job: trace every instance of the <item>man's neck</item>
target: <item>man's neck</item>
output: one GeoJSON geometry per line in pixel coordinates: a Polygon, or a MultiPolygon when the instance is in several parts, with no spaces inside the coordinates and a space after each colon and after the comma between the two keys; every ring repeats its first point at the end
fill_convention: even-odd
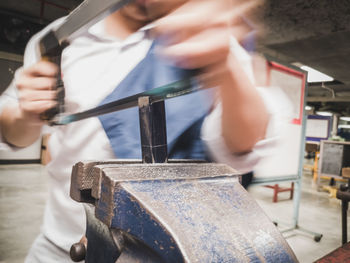
{"type": "Polygon", "coordinates": [[[146,23],[139,22],[131,19],[126,16],[125,16],[119,11],[112,14],[106,18],[105,23],[105,29],[108,35],[119,38],[120,39],[125,39],[133,33],[135,32],[142,27],[146,25],[146,23]]]}

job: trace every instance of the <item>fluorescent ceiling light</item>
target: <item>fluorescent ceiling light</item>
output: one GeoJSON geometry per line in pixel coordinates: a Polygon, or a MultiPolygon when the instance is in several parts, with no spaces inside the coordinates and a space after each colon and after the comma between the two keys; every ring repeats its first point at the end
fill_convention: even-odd
{"type": "Polygon", "coordinates": [[[327,82],[334,81],[334,78],[331,77],[319,71],[308,66],[302,65],[300,68],[308,72],[308,80],[306,80],[310,83],[317,82],[327,82]]]}
{"type": "Polygon", "coordinates": [[[306,105],[305,108],[305,110],[312,110],[314,108],[308,105],[306,105]]]}
{"type": "Polygon", "coordinates": [[[326,116],[331,116],[334,115],[330,112],[322,111],[317,111],[316,113],[317,115],[326,116]]]}
{"type": "Polygon", "coordinates": [[[340,117],[340,119],[346,121],[350,121],[350,117],[340,117]]]}

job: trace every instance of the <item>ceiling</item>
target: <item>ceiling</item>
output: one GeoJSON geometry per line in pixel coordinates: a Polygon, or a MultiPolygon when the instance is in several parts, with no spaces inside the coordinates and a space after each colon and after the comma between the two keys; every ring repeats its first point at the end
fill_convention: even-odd
{"type": "Polygon", "coordinates": [[[28,0],[24,1],[18,0],[2,0],[0,3],[0,9],[10,11],[23,16],[30,17],[40,23],[46,23],[55,20],[55,19],[65,15],[71,11],[82,1],[80,0],[28,0]]]}
{"type": "MultiPolygon", "coordinates": [[[[265,2],[257,16],[260,22],[265,25],[264,33],[258,40],[257,49],[270,57],[274,58],[283,63],[291,63],[298,62],[312,67],[335,78],[335,82],[323,84],[319,83],[309,85],[307,102],[319,110],[329,110],[350,116],[350,4],[350,0],[335,0],[331,1],[321,0],[265,0],[265,2]]],[[[30,36],[51,21],[57,18],[67,14],[79,4],[82,0],[0,0],[0,51],[5,51],[13,53],[21,53],[30,36]]]]}
{"type": "Polygon", "coordinates": [[[316,109],[334,111],[346,115],[350,115],[350,0],[344,0],[329,1],[323,0],[266,0],[265,10],[261,15],[260,19],[265,25],[265,34],[259,42],[258,49],[269,56],[274,57],[285,63],[291,63],[298,62],[312,67],[336,79],[333,83],[325,83],[322,88],[322,83],[309,84],[307,103],[316,107],[316,109]]]}
{"type": "Polygon", "coordinates": [[[0,0],[0,51],[21,54],[23,53],[25,46],[31,36],[50,22],[71,12],[82,0],[28,0],[24,1],[20,0],[0,0]]]}

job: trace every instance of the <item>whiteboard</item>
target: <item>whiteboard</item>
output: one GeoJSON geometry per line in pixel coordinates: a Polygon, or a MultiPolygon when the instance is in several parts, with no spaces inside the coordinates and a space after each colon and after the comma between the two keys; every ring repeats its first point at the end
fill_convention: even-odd
{"type": "Polygon", "coordinates": [[[307,119],[306,130],[306,137],[322,138],[327,139],[329,134],[329,120],[327,119],[307,119]]]}
{"type": "Polygon", "coordinates": [[[255,177],[260,180],[266,178],[270,180],[274,177],[279,178],[295,176],[297,178],[299,171],[302,156],[303,130],[304,102],[305,96],[306,74],[301,69],[300,71],[271,61],[269,64],[270,69],[268,72],[269,86],[275,86],[280,88],[288,102],[283,102],[282,104],[291,104],[291,109],[290,113],[279,116],[278,123],[278,134],[274,136],[274,142],[275,144],[272,150],[268,153],[265,152],[254,170],[255,177]]]}
{"type": "Polygon", "coordinates": [[[302,108],[300,104],[301,102],[301,98],[303,90],[302,88],[304,84],[302,79],[296,76],[277,69],[272,68],[270,74],[270,85],[273,86],[280,87],[293,105],[292,112],[293,119],[300,119],[301,115],[301,112],[302,108]]]}
{"type": "Polygon", "coordinates": [[[302,134],[301,129],[295,124],[290,123],[285,126],[279,137],[278,141],[272,152],[269,154],[264,156],[261,160],[257,165],[254,171],[254,176],[260,179],[263,178],[270,178],[277,177],[279,178],[285,176],[298,175],[300,144],[297,143],[300,142],[302,134]]]}

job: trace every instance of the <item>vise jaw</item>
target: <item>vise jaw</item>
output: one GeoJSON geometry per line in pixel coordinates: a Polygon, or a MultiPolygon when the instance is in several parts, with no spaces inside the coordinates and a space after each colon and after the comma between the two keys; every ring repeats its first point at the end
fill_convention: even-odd
{"type": "Polygon", "coordinates": [[[228,165],[180,160],[176,161],[172,160],[164,164],[145,164],[135,160],[111,160],[109,161],[79,162],[73,167],[71,187],[71,197],[78,202],[84,202],[87,215],[87,251],[81,258],[87,263],[96,262],[116,263],[127,262],[268,262],[297,262],[295,255],[275,226],[267,217],[256,203],[239,183],[239,174],[228,165]]]}

